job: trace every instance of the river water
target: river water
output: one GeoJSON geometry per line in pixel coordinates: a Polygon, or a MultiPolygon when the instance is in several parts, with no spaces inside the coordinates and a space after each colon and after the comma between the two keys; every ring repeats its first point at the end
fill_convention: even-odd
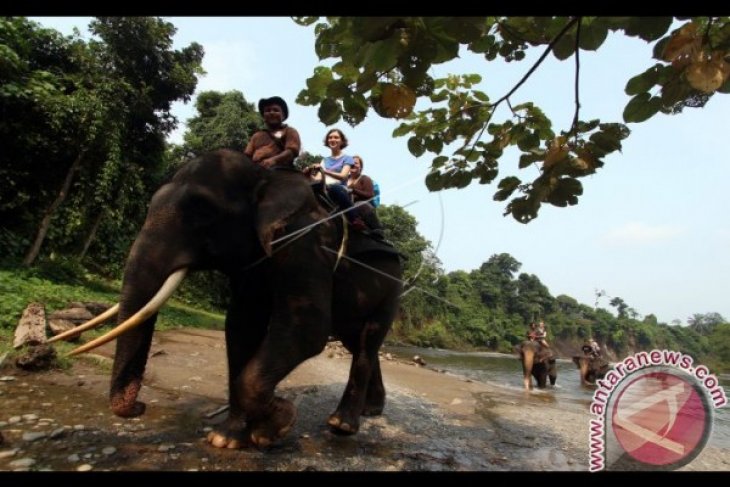
{"type": "MultiPolygon", "coordinates": [[[[402,359],[410,360],[417,354],[427,363],[426,367],[440,370],[467,377],[473,380],[497,385],[516,392],[522,391],[522,365],[516,356],[487,352],[459,352],[447,350],[426,348],[386,346],[382,349],[402,359]]],[[[544,402],[546,407],[580,409],[589,409],[594,389],[581,386],[578,370],[571,360],[557,359],[558,377],[554,388],[548,387],[543,390],[535,390],[535,394],[549,396],[550,400],[544,402]]],[[[730,449],[730,405],[726,404],[723,408],[714,409],[713,428],[708,442],[718,447],[730,449]]],[[[719,376],[720,384],[724,389],[726,395],[730,397],[730,376],[725,374],[719,376]]],[[[521,397],[518,393],[514,397],[521,397]]]]}

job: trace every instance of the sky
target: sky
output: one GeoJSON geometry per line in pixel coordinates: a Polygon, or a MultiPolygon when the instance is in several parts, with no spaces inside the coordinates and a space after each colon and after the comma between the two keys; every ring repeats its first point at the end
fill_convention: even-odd
{"type": "MultiPolygon", "coordinates": [[[[726,145],[730,136],[730,96],[717,94],[701,109],[688,108],[675,117],[659,114],[643,124],[628,124],[632,133],[623,143],[622,152],[611,154],[596,174],[581,179],[584,191],[577,206],[562,208],[544,204],[537,219],[526,225],[504,215],[505,203],[492,200],[498,180],[509,174],[531,181],[539,174],[536,167],[517,170],[518,153],[506,152],[500,163],[500,174],[493,184],[429,193],[423,182],[434,154],[414,158],[406,148],[407,137],[393,138],[392,133],[400,122],[381,118],[371,110],[366,120],[354,129],[342,121],[333,126],[343,129],[351,144],[345,152],[362,156],[367,174],[380,184],[382,204],[401,204],[418,220],[418,231],[431,242],[446,272],[476,269],[494,254],[509,253],[522,264],[519,272],[537,275],[553,296],[565,294],[594,307],[597,289],[606,292],[597,305],[613,311],[608,303],[611,297],[620,297],[641,316],[653,313],[661,322],[684,321],[695,313],[717,312],[730,319],[730,217],[730,158],[726,145]]],[[[260,98],[279,95],[289,103],[289,123],[299,131],[304,151],[328,154],[322,142],[328,128],[317,119],[317,107],[298,106],[294,101],[319,62],[314,51],[314,28],[297,26],[289,17],[166,17],[177,29],[173,44],[177,50],[197,41],[205,50],[203,66],[207,74],[199,80],[196,92],[239,90],[254,105],[260,98]]],[[[600,118],[604,122],[622,122],[622,112],[630,97],[623,92],[627,80],[653,65],[651,44],[612,33],[597,52],[580,51],[580,119],[600,118]]],[[[532,100],[552,118],[555,132],[569,128],[574,114],[574,59],[561,62],[550,55],[533,76],[510,98],[513,105],[532,100]]],[[[458,60],[433,67],[431,76],[479,72],[483,81],[478,87],[496,101],[520,80],[541,52],[532,52],[522,63],[489,62],[463,49],[458,60]]],[[[74,26],[88,39],[88,17],[37,17],[41,24],[71,35],[74,26]]],[[[194,103],[177,103],[172,110],[181,123],[169,140],[180,144],[187,119],[195,115],[194,103]]],[[[509,115],[500,107],[493,120],[502,122],[509,115]]]]}

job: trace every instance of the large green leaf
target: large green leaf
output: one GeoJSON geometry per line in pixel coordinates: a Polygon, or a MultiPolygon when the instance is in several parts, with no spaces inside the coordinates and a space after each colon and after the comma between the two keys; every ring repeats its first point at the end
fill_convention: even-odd
{"type": "Polygon", "coordinates": [[[599,18],[584,18],[581,22],[581,26],[579,43],[579,47],[584,50],[596,51],[601,46],[607,37],[608,33],[608,25],[599,18]]]}
{"type": "Polygon", "coordinates": [[[331,125],[335,123],[340,120],[342,113],[340,104],[335,101],[331,99],[325,99],[321,104],[319,109],[318,114],[320,121],[326,125],[331,125]]]}
{"type": "Polygon", "coordinates": [[[384,72],[389,70],[396,66],[399,55],[402,49],[399,39],[393,37],[384,40],[366,44],[361,49],[361,57],[359,60],[360,65],[372,70],[384,72]]]}
{"type": "Polygon", "coordinates": [[[625,89],[626,94],[631,95],[636,95],[648,91],[657,83],[659,70],[661,65],[657,64],[638,75],[631,78],[627,83],[625,89]]]}
{"type": "Polygon", "coordinates": [[[414,137],[409,138],[407,143],[409,151],[416,157],[420,157],[425,151],[425,147],[421,138],[414,137]]]}
{"type": "Polygon", "coordinates": [[[652,97],[649,93],[645,92],[633,97],[626,106],[623,113],[623,118],[625,122],[633,122],[635,123],[642,122],[650,118],[658,112],[661,106],[661,99],[658,97],[652,97]]]}
{"type": "Polygon", "coordinates": [[[646,41],[655,41],[664,35],[669,29],[673,21],[673,17],[632,17],[625,29],[626,34],[632,36],[637,36],[646,41]]]}
{"type": "Polygon", "coordinates": [[[428,174],[425,179],[425,183],[428,190],[433,192],[438,191],[444,189],[445,180],[439,171],[435,171],[428,174]]]}
{"type": "Polygon", "coordinates": [[[555,57],[560,60],[564,60],[569,58],[575,51],[575,42],[574,27],[571,31],[563,35],[553,47],[552,51],[555,57]]]}

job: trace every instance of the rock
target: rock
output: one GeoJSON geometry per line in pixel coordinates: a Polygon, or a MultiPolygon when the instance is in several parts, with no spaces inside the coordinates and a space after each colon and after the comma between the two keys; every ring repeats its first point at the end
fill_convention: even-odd
{"type": "Polygon", "coordinates": [[[67,457],[67,461],[72,462],[77,462],[80,460],[80,456],[77,454],[72,454],[67,457]]]}
{"type": "Polygon", "coordinates": [[[45,309],[43,305],[39,303],[30,303],[23,312],[16,328],[14,336],[13,347],[17,349],[26,344],[34,345],[41,344],[46,341],[46,326],[45,309]]]}
{"type": "Polygon", "coordinates": [[[36,462],[34,459],[27,457],[10,462],[9,465],[12,468],[27,468],[35,464],[36,462]]]}
{"type": "Polygon", "coordinates": [[[111,446],[109,446],[104,448],[103,447],[102,452],[103,454],[108,456],[113,454],[117,451],[115,447],[111,446]]]}
{"type": "Polygon", "coordinates": [[[79,308],[85,308],[91,315],[96,316],[101,314],[110,308],[111,306],[110,304],[99,302],[85,301],[83,302],[71,302],[67,305],[66,309],[79,308]]]}
{"type": "MultiPolygon", "coordinates": [[[[55,336],[72,329],[78,326],[73,322],[68,320],[62,319],[49,319],[48,322],[51,333],[55,336]]],[[[64,339],[65,341],[74,342],[79,341],[81,334],[77,333],[78,334],[71,335],[64,339]]]]}
{"type": "Polygon", "coordinates": [[[30,346],[26,354],[21,356],[16,359],[16,366],[24,370],[33,371],[47,370],[53,366],[56,360],[56,353],[54,348],[45,344],[30,346]]]}
{"type": "Polygon", "coordinates": [[[17,455],[16,454],[21,450],[18,448],[8,450],[0,451],[0,459],[7,458],[17,455]]]}
{"type": "Polygon", "coordinates": [[[93,468],[93,466],[89,464],[85,464],[78,466],[76,470],[80,472],[91,471],[93,468]]]}
{"type": "Polygon", "coordinates": [[[22,438],[25,441],[32,442],[41,439],[45,438],[49,435],[45,432],[27,432],[23,433],[22,438]]]}
{"type": "Polygon", "coordinates": [[[64,436],[67,429],[66,427],[62,427],[55,429],[51,432],[49,436],[51,439],[55,439],[60,438],[64,436]]]}
{"type": "Polygon", "coordinates": [[[414,363],[421,366],[425,366],[426,364],[426,363],[419,355],[415,355],[412,360],[413,360],[414,363]]]}

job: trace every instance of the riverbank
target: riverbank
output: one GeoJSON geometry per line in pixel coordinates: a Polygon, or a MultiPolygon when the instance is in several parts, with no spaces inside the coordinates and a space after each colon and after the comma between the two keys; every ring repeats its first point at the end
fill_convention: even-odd
{"type": "MultiPolygon", "coordinates": [[[[383,416],[363,419],[360,432],[347,438],[332,434],[326,424],[327,415],[336,407],[347,379],[351,356],[331,343],[322,354],[304,363],[279,385],[279,394],[296,402],[299,419],[288,436],[269,450],[221,450],[210,447],[203,439],[210,428],[226,417],[216,413],[227,401],[225,346],[222,332],[183,328],[156,333],[140,398],[148,404],[146,415],[126,420],[110,414],[107,403],[108,379],[113,343],[98,349],[94,357],[76,361],[70,372],[24,373],[6,362],[0,372],[0,427],[5,442],[0,445],[0,470],[49,470],[302,471],[587,471],[589,414],[584,404],[559,403],[550,392],[526,392],[474,381],[400,361],[382,359],[382,367],[388,398],[383,416]]],[[[730,454],[709,444],[699,456],[681,470],[730,470],[730,454]]]]}

